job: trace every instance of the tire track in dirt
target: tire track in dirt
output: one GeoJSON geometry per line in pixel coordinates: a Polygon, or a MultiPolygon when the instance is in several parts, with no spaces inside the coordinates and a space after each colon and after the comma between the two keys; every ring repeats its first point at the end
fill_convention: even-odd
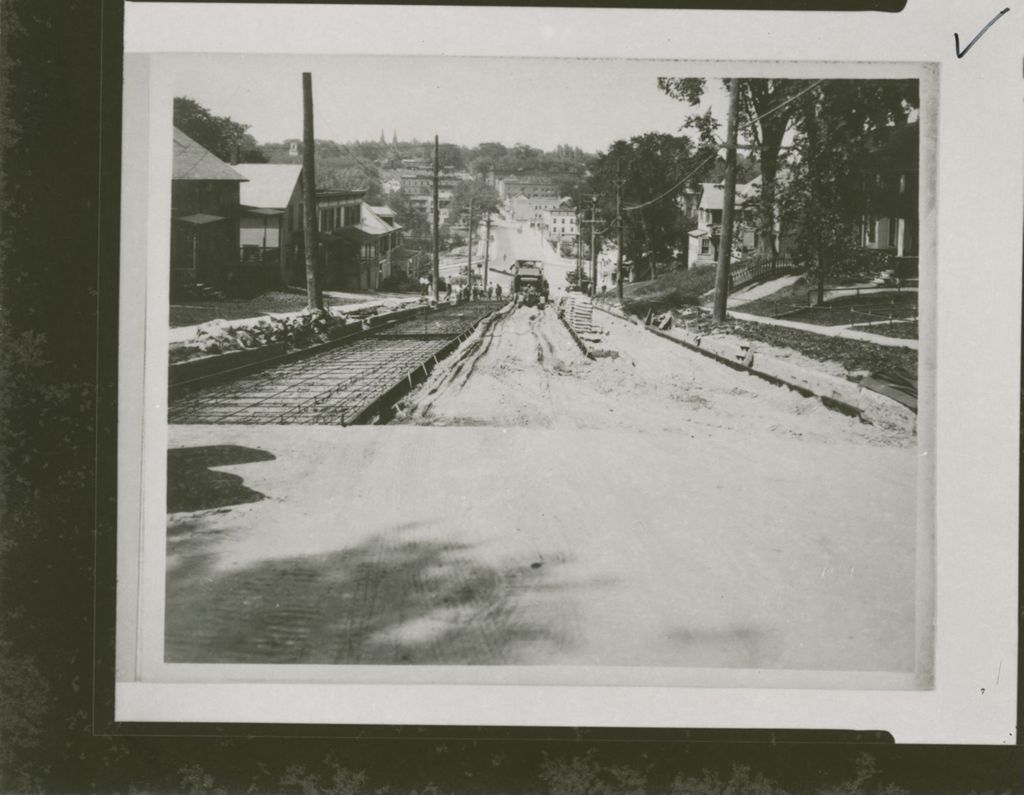
{"type": "Polygon", "coordinates": [[[495,329],[508,314],[510,310],[506,307],[485,318],[474,334],[462,348],[455,352],[453,361],[444,368],[435,368],[433,375],[419,390],[426,397],[416,402],[416,391],[411,397],[416,406],[412,416],[426,418],[431,415],[434,404],[450,393],[459,391],[464,387],[473,373],[478,362],[489,352],[495,337],[495,329]]]}

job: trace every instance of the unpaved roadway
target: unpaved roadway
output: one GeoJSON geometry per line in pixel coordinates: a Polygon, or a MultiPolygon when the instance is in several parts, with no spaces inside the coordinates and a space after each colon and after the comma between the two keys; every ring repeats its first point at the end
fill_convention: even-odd
{"type": "Polygon", "coordinates": [[[620,321],[600,315],[618,359],[585,360],[551,310],[519,308],[480,329],[410,397],[398,421],[388,426],[347,428],[171,426],[174,477],[204,484],[206,496],[169,513],[166,656],[176,662],[384,663],[911,671],[914,665],[915,519],[916,468],[914,442],[825,409],[820,403],[719,365],[620,321]]]}

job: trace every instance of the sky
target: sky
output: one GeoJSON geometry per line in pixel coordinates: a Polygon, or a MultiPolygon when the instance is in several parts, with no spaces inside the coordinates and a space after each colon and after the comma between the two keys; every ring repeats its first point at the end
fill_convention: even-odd
{"type": "MultiPolygon", "coordinates": [[[[667,61],[416,56],[278,56],[196,54],[177,56],[175,95],[191,97],[217,115],[226,115],[251,127],[249,131],[261,144],[302,137],[302,71],[312,72],[315,137],[342,141],[379,139],[382,129],[389,143],[395,131],[401,141],[430,141],[436,133],[442,142],[471,146],[484,142],[522,143],[548,150],[565,143],[590,152],[605,150],[612,141],[651,131],[677,134],[692,108],[667,96],[657,88],[658,76],[691,77],[682,65],[667,61]]],[[[715,78],[700,111],[709,107],[724,121],[728,97],[715,78]]]]}

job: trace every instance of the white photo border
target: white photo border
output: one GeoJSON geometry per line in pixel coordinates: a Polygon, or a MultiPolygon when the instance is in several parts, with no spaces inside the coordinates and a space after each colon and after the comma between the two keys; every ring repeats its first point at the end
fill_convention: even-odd
{"type": "Polygon", "coordinates": [[[937,636],[933,639],[930,622],[918,622],[919,677],[793,672],[688,671],[690,688],[674,686],[675,670],[622,669],[624,686],[575,667],[556,680],[523,678],[523,669],[492,669],[469,684],[458,674],[443,684],[444,667],[411,667],[381,678],[376,666],[345,666],[345,685],[331,666],[155,666],[145,637],[163,625],[163,566],[164,488],[163,461],[166,448],[166,279],[146,279],[167,258],[169,197],[146,186],[170,184],[170,162],[160,151],[169,134],[174,69],[186,52],[225,47],[205,40],[224,7],[127,4],[126,12],[123,200],[122,295],[146,296],[144,301],[122,304],[119,400],[119,542],[118,645],[115,719],[119,721],[647,726],[651,727],[884,729],[905,742],[1013,742],[1016,705],[1016,461],[1020,296],[1020,229],[1002,229],[974,258],[997,266],[1008,288],[993,295],[964,271],[962,244],[942,221],[962,216],[984,222],[1021,218],[1020,86],[1004,78],[985,83],[990,96],[971,91],[972,78],[958,78],[950,58],[917,43],[911,61],[896,64],[882,57],[923,18],[786,14],[808,37],[795,54],[786,50],[789,27],[776,31],[778,14],[765,31],[761,13],[540,9],[442,9],[379,7],[229,7],[239,30],[226,40],[236,53],[270,53],[290,36],[270,37],[253,19],[286,21],[301,13],[311,63],[317,50],[359,53],[367,42],[340,35],[327,47],[325,33],[343,33],[354,15],[367,24],[385,25],[402,12],[400,35],[388,45],[401,54],[485,55],[488,37],[501,36],[510,56],[582,57],[588,43],[565,33],[583,27],[594,34],[590,57],[661,58],[679,74],[721,76],[919,77],[922,89],[922,163],[934,154],[938,168],[922,172],[922,240],[943,276],[922,285],[921,360],[922,400],[918,505],[918,615],[936,615],[937,636]],[[1002,163],[1007,180],[985,194],[951,189],[962,167],[955,156],[973,132],[952,109],[971,101],[982,118],[1002,101],[1015,101],[1003,121],[1009,131],[976,157],[1002,163]],[[757,62],[717,59],[719,63],[669,60],[673,38],[655,35],[667,20],[686,20],[686,26],[734,34],[730,52],[773,56],[757,62]],[[998,389],[957,391],[961,381],[975,375],[979,357],[973,319],[956,298],[990,307],[996,319],[986,321],[985,332],[1004,342],[980,351],[989,377],[1001,378],[998,389]],[[450,30],[484,20],[485,36],[461,44],[450,30]],[[855,29],[867,34],[856,59],[821,62],[845,55],[855,29]],[[279,667],[307,682],[251,682],[279,667]],[[609,46],[610,31],[627,22],[630,35],[609,46]],[[969,281],[965,295],[948,289],[958,274],[969,281]],[[956,465],[960,459],[991,462],[979,471],[956,465]],[[763,33],[760,49],[741,45],[763,33]],[[847,22],[837,51],[838,21],[847,22]],[[935,640],[934,688],[929,662],[935,640]],[[127,268],[142,259],[150,268],[127,268]]]}

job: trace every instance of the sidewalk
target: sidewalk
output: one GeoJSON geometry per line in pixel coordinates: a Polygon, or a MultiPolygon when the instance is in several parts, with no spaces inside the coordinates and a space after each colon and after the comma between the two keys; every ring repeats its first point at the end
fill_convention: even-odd
{"type": "Polygon", "coordinates": [[[733,319],[783,327],[817,334],[821,336],[858,340],[893,347],[906,347],[915,350],[919,349],[918,340],[888,337],[843,326],[824,326],[781,319],[768,318],[764,316],[738,312],[730,310],[728,314],[733,319]]]}

